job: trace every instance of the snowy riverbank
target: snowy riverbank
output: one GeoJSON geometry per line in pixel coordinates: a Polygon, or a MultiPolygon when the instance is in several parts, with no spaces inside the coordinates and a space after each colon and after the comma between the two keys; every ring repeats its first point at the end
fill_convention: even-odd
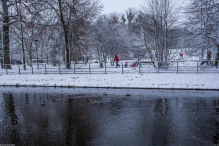
{"type": "Polygon", "coordinates": [[[108,88],[137,88],[170,89],[200,89],[219,90],[219,74],[79,74],[45,75],[37,74],[39,75],[1,75],[0,80],[0,86],[11,86],[9,85],[16,86],[54,86],[59,87],[57,86],[68,87],[96,87],[103,88],[101,87],[108,88]]]}

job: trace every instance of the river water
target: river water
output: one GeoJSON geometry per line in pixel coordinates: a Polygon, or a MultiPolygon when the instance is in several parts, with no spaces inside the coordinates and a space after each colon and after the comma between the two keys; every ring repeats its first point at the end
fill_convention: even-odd
{"type": "Polygon", "coordinates": [[[55,145],[112,146],[143,146],[147,145],[166,146],[187,146],[212,145],[217,144],[219,137],[219,91],[200,91],[156,90],[138,90],[116,89],[87,89],[41,88],[24,88],[0,87],[0,144],[33,145],[55,145]],[[130,96],[125,95],[130,93],[130,96]]]}

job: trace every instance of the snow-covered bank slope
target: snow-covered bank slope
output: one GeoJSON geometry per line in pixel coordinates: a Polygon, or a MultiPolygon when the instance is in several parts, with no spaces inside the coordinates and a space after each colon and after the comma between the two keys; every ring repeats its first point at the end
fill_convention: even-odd
{"type": "Polygon", "coordinates": [[[173,89],[171,88],[184,89],[219,89],[219,74],[98,74],[100,75],[94,74],[85,74],[83,75],[79,74],[75,74],[67,75],[61,74],[63,75],[0,75],[0,85],[17,85],[15,84],[23,85],[28,85],[51,86],[75,86],[98,87],[122,87],[145,88],[166,88],[173,89]]]}

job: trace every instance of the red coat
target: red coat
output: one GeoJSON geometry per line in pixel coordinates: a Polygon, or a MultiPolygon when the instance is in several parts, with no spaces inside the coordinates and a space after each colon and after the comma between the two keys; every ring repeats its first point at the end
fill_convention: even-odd
{"type": "Polygon", "coordinates": [[[115,61],[118,62],[119,60],[119,59],[118,57],[116,53],[115,56],[115,61]]]}

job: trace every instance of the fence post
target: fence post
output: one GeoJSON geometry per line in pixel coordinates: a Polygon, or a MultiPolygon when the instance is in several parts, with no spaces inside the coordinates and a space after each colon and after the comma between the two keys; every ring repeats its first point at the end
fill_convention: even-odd
{"type": "Polygon", "coordinates": [[[6,66],[6,74],[8,74],[7,65],[6,66]]]}
{"type": "Polygon", "coordinates": [[[218,62],[218,74],[219,72],[219,60],[217,60],[218,62]]]}
{"type": "Polygon", "coordinates": [[[177,75],[178,73],[178,60],[177,62],[177,75]]]}
{"type": "Polygon", "coordinates": [[[105,64],[105,74],[107,74],[106,69],[106,61],[105,64]]]}
{"type": "Polygon", "coordinates": [[[140,73],[140,68],[141,64],[140,61],[138,62],[139,68],[139,75],[141,72],[140,73]]]}
{"type": "Polygon", "coordinates": [[[159,75],[159,62],[158,60],[157,68],[157,72],[159,75]]]}
{"type": "Polygon", "coordinates": [[[60,64],[59,62],[59,72],[61,76],[61,71],[60,64]]]}
{"type": "Polygon", "coordinates": [[[45,74],[47,74],[46,65],[45,63],[45,74]]]}
{"type": "Polygon", "coordinates": [[[39,65],[38,61],[39,61],[37,57],[37,68],[39,71],[39,65]]]}
{"type": "Polygon", "coordinates": [[[33,73],[33,63],[31,67],[32,67],[32,75],[33,73]]]}
{"type": "Polygon", "coordinates": [[[91,74],[90,63],[89,64],[89,74],[91,74]]]}
{"type": "Polygon", "coordinates": [[[197,75],[198,73],[198,60],[197,62],[197,75]]]}
{"type": "Polygon", "coordinates": [[[123,70],[123,61],[122,64],[122,75],[124,73],[123,70]]]}
{"type": "Polygon", "coordinates": [[[18,64],[19,74],[20,76],[20,66],[18,64]]]}
{"type": "Polygon", "coordinates": [[[74,75],[75,73],[75,68],[76,70],[75,66],[75,62],[74,65],[74,75]]]}

